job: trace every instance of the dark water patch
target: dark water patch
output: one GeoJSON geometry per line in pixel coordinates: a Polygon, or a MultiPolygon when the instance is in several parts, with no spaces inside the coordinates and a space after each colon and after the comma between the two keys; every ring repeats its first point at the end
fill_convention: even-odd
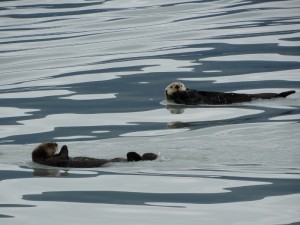
{"type": "Polygon", "coordinates": [[[24,167],[24,168],[33,170],[31,171],[22,171],[4,170],[0,170],[0,181],[5,180],[16,179],[20,179],[38,177],[47,177],[76,178],[87,178],[96,177],[101,175],[105,175],[118,174],[111,172],[95,171],[94,170],[92,174],[83,174],[74,172],[70,173],[70,169],[52,168],[33,168],[24,167]]]}
{"type": "MultiPolygon", "coordinates": [[[[56,127],[53,131],[45,132],[40,132],[36,134],[16,135],[11,136],[6,138],[0,138],[0,141],[11,140],[13,139],[13,142],[7,143],[3,142],[2,145],[17,144],[42,143],[42,142],[55,141],[53,142],[60,141],[66,142],[79,141],[86,141],[103,139],[114,138],[126,133],[150,130],[166,129],[167,125],[164,123],[152,123],[134,123],[134,125],[126,125],[96,126],[92,126],[56,127]],[[80,137],[73,139],[68,138],[73,136],[83,136],[81,139],[80,137]]],[[[101,151],[101,146],[99,146],[99,151],[101,151]]]]}
{"type": "Polygon", "coordinates": [[[198,1],[200,0],[196,0],[194,1],[187,1],[181,2],[171,3],[167,3],[161,2],[159,6],[163,8],[164,7],[170,7],[182,5],[197,4],[206,2],[210,2],[206,0],[198,1]]]}
{"type": "Polygon", "coordinates": [[[299,42],[300,41],[300,37],[295,37],[291,38],[283,38],[282,40],[288,41],[292,41],[299,42]]]}
{"type": "Polygon", "coordinates": [[[27,19],[56,17],[71,16],[76,16],[84,14],[88,14],[89,15],[97,13],[103,13],[124,10],[124,8],[99,8],[95,7],[90,9],[84,9],[84,7],[89,6],[86,4],[101,5],[102,5],[104,1],[103,2],[93,3],[77,3],[75,8],[75,4],[45,4],[41,5],[17,6],[17,8],[24,9],[26,10],[28,8],[32,10],[34,8],[38,9],[42,8],[46,8],[53,11],[38,13],[32,13],[28,14],[16,13],[12,13],[1,17],[6,17],[16,19],[27,19]],[[56,9],[60,10],[61,8],[70,9],[67,11],[68,10],[62,11],[55,11],[56,9]],[[78,9],[81,8],[83,9],[78,9]]]}
{"type": "MultiPolygon", "coordinates": [[[[31,35],[17,36],[17,38],[30,38],[31,39],[23,39],[15,41],[4,41],[0,42],[1,44],[5,44],[30,43],[34,43],[54,41],[63,40],[69,39],[71,44],[73,38],[74,39],[88,37],[89,37],[106,34],[114,33],[115,31],[105,31],[98,30],[100,31],[94,31],[87,34],[82,34],[82,32],[75,31],[73,32],[67,31],[69,32],[50,32],[46,34],[39,34],[31,35]],[[65,35],[63,36],[60,35],[65,35]]],[[[9,32],[16,31],[20,31],[39,30],[42,28],[11,28],[9,29],[0,29],[0,32],[11,31],[9,32]]],[[[41,47],[37,49],[43,49],[52,48],[50,47],[41,47]]],[[[71,45],[79,46],[82,45],[79,43],[76,43],[71,45]]],[[[31,49],[21,49],[20,51],[33,50],[31,49]]],[[[50,27],[47,29],[57,28],[56,26],[52,26],[54,27],[50,27]]],[[[119,20],[121,19],[119,18],[117,19],[110,20],[110,21],[119,20]]],[[[10,38],[16,38],[16,37],[11,36],[10,38]]],[[[55,23],[55,20],[50,21],[55,23]]],[[[65,44],[64,46],[70,46],[66,44],[65,44]]],[[[4,53],[8,51],[3,51],[3,53],[4,53]]],[[[104,43],[103,39],[101,42],[104,43]]],[[[63,19],[66,20],[68,19],[63,19]]],[[[109,40],[108,43],[110,42],[109,40]]]]}
{"type": "MultiPolygon", "coordinates": [[[[52,78],[69,77],[75,76],[78,75],[99,74],[100,77],[101,75],[101,73],[105,73],[122,72],[132,72],[132,74],[136,74],[134,73],[137,72],[143,71],[141,70],[145,68],[145,66],[137,66],[134,65],[130,66],[117,66],[106,69],[98,69],[90,70],[78,71],[60,74],[56,76],[52,76],[52,78]]],[[[94,87],[92,86],[96,83],[98,86],[98,88],[104,88],[108,85],[102,84],[103,81],[99,82],[95,82],[78,84],[74,84],[75,86],[77,85],[81,85],[85,86],[88,84],[89,87],[94,87]]],[[[105,63],[108,63],[123,62],[127,60],[120,60],[114,61],[116,60],[112,61],[108,61],[102,62],[102,61],[90,63],[89,65],[105,65],[105,63]]],[[[114,88],[112,87],[110,86],[110,88],[114,88]]]]}
{"type": "Polygon", "coordinates": [[[283,224],[286,225],[300,225],[300,222],[295,222],[296,223],[283,224]]]}
{"type": "MultiPolygon", "coordinates": [[[[52,34],[47,34],[47,37],[45,38],[39,38],[36,36],[28,36],[30,37],[34,37],[29,40],[25,40],[11,41],[4,41],[0,43],[3,44],[17,44],[24,43],[24,44],[33,42],[37,43],[38,42],[45,42],[61,40],[71,39],[78,38],[86,37],[96,35],[98,34],[89,34],[73,35],[66,37],[48,37],[51,35],[61,35],[56,33],[50,33],[52,34]]],[[[22,49],[21,51],[26,51],[26,49],[22,49]]],[[[44,47],[43,48],[44,50],[44,47]]]]}
{"type": "MultiPolygon", "coordinates": [[[[200,20],[206,18],[214,18],[221,17],[229,15],[240,14],[244,13],[251,12],[254,10],[251,6],[251,8],[243,8],[240,6],[247,5],[247,2],[240,2],[240,3],[232,5],[224,5],[223,8],[224,10],[221,10],[222,8],[217,8],[216,6],[216,9],[220,9],[220,10],[209,15],[207,14],[206,14],[202,16],[195,16],[187,18],[174,20],[173,22],[178,22],[194,20],[200,20]],[[237,7],[239,7],[239,9],[234,9],[237,7]]],[[[273,9],[270,7],[266,8],[262,8],[259,10],[268,9],[273,9]]],[[[207,2],[209,2],[208,0],[207,2]]],[[[220,20],[222,20],[221,18],[220,20]]]]}
{"type": "Polygon", "coordinates": [[[0,218],[14,218],[14,216],[7,215],[1,214],[0,213],[0,218]]]}
{"type": "Polygon", "coordinates": [[[5,208],[12,207],[12,208],[19,207],[36,207],[33,205],[25,205],[21,204],[23,205],[19,204],[0,204],[0,208],[3,207],[7,207],[5,208]]]}
{"type": "Polygon", "coordinates": [[[241,187],[228,188],[224,189],[231,192],[221,193],[208,193],[204,194],[200,193],[151,193],[135,192],[113,191],[69,191],[47,192],[40,194],[24,195],[22,199],[30,201],[45,201],[66,202],[89,203],[106,204],[129,205],[145,205],[153,203],[158,203],[165,202],[163,203],[192,204],[214,204],[238,202],[253,201],[257,201],[268,197],[281,196],[300,193],[300,180],[288,179],[270,179],[242,178],[238,179],[234,177],[222,177],[219,179],[248,180],[266,182],[270,182],[273,184],[257,185],[241,187]]]}
{"type": "MultiPolygon", "coordinates": [[[[185,21],[183,22],[194,20],[199,20],[209,18],[216,18],[220,17],[220,22],[222,19],[222,17],[230,15],[231,16],[237,15],[240,14],[245,14],[251,12],[251,13],[255,11],[269,11],[278,9],[280,8],[272,7],[259,7],[255,8],[251,7],[247,8],[247,7],[242,8],[242,6],[251,5],[253,5],[253,3],[245,2],[240,2],[240,3],[232,5],[228,5],[224,6],[224,10],[221,10],[223,8],[215,8],[220,10],[213,13],[209,15],[205,14],[200,16],[195,16],[187,18],[174,20],[173,22],[180,22],[185,21]],[[236,9],[237,6],[240,9],[236,9]]],[[[261,26],[267,26],[277,21],[287,20],[287,18],[285,17],[281,17],[277,18],[273,18],[272,20],[262,20],[264,21],[258,20],[247,20],[247,22],[256,22],[259,23],[254,25],[261,26]]],[[[226,27],[226,24],[222,24],[221,28],[226,27]]],[[[240,28],[238,24],[237,26],[233,28],[240,28]]]]}
{"type": "MultiPolygon", "coordinates": [[[[272,35],[281,35],[297,33],[300,31],[297,29],[293,30],[285,31],[276,31],[270,32],[272,31],[264,32],[260,32],[251,34],[251,38],[260,37],[272,35]]],[[[233,35],[221,35],[217,37],[212,38],[212,40],[222,39],[226,38],[227,39],[246,38],[250,37],[248,36],[250,35],[242,34],[235,34],[233,35]]],[[[235,26],[230,27],[226,27],[226,29],[234,29],[235,26]]],[[[260,26],[266,26],[265,22],[260,26]]]]}
{"type": "Polygon", "coordinates": [[[253,166],[262,166],[262,164],[250,163],[238,163],[236,164],[225,164],[223,165],[233,167],[237,167],[246,166],[244,167],[253,166]]]}
{"type": "MultiPolygon", "coordinates": [[[[274,54],[276,53],[282,55],[293,55],[298,56],[300,47],[294,46],[280,46],[277,44],[269,43],[271,44],[240,44],[232,45],[234,44],[215,43],[211,43],[209,46],[215,49],[208,51],[204,51],[201,58],[212,57],[218,57],[230,55],[234,55],[257,54],[274,54]]],[[[274,60],[267,61],[263,61],[257,60],[262,63],[267,63],[271,64],[276,63],[281,61],[272,61],[274,60]]],[[[241,61],[237,58],[235,62],[236,63],[240,63],[240,67],[242,67],[245,61],[241,61]]],[[[283,63],[288,63],[291,61],[282,61],[282,64],[283,63]]],[[[227,60],[222,63],[227,64],[228,62],[227,60]]],[[[252,71],[247,72],[252,74],[252,71]]],[[[298,64],[300,64],[299,61],[298,64]]]]}
{"type": "MultiPolygon", "coordinates": [[[[50,25],[52,22],[67,21],[71,21],[75,19],[71,18],[57,18],[55,19],[51,19],[40,21],[33,22],[29,23],[24,23],[21,27],[20,24],[12,24],[8,26],[4,24],[1,24],[0,27],[0,32],[15,31],[37,31],[42,29],[44,28],[38,27],[28,27],[32,25],[37,25],[49,23],[50,25]]],[[[9,37],[12,38],[16,38],[21,37],[25,38],[32,37],[46,37],[50,35],[48,34],[39,33],[33,34],[20,34],[16,33],[16,35],[13,35],[9,37]]],[[[53,32],[55,33],[50,33],[53,34],[64,34],[67,32],[53,32]]],[[[70,31],[66,33],[81,33],[80,31],[76,31],[70,32],[70,31]]],[[[0,40],[4,39],[4,40],[8,38],[6,37],[0,37],[0,40]]]]}
{"type": "Polygon", "coordinates": [[[103,1],[91,2],[74,3],[70,3],[52,4],[43,4],[27,5],[15,6],[16,9],[26,9],[37,8],[54,9],[63,9],[76,8],[80,8],[85,7],[102,5],[104,3],[108,1],[109,0],[101,0],[103,1]]]}
{"type": "Polygon", "coordinates": [[[35,177],[47,177],[66,178],[77,178],[75,179],[82,178],[91,178],[96,177],[100,175],[105,175],[109,173],[101,172],[96,172],[92,174],[79,174],[75,172],[71,173],[71,169],[66,168],[66,169],[57,168],[53,167],[52,168],[48,167],[50,168],[33,168],[32,176],[35,177]]]}
{"type": "MultiPolygon", "coordinates": [[[[51,167],[47,167],[49,168],[33,168],[33,176],[40,177],[50,177],[69,178],[92,178],[100,176],[111,175],[132,175],[130,174],[129,174],[114,172],[105,171],[93,170],[93,168],[89,168],[88,172],[92,172],[90,173],[84,173],[86,174],[80,173],[76,173],[77,169],[78,171],[81,169],[75,168],[64,168],[66,169],[51,167]]],[[[109,164],[107,165],[113,165],[113,163],[109,164]]],[[[102,166],[105,167],[109,167],[107,166],[102,166]]]]}
{"type": "MultiPolygon", "coordinates": [[[[0,32],[4,32],[19,31],[33,31],[40,30],[40,28],[23,28],[25,27],[19,28],[12,28],[13,26],[12,27],[3,29],[0,29],[0,32]]],[[[35,35],[26,35],[22,36],[23,38],[30,37],[35,37],[35,35]]],[[[1,44],[8,43],[14,43],[12,42],[1,42],[1,44]]],[[[11,38],[14,38],[19,37],[21,36],[11,36],[11,38]]],[[[9,52],[11,51],[0,51],[2,53],[9,52]]],[[[4,38],[0,37],[0,40],[5,39],[6,39],[8,38],[4,38]]],[[[0,26],[0,28],[2,27],[6,27],[4,26],[0,26]]],[[[41,35],[36,35],[39,36],[41,35]]]]}
{"type": "MultiPolygon", "coordinates": [[[[3,125],[21,125],[17,122],[20,120],[34,118],[34,115],[28,116],[29,115],[25,115],[23,116],[10,117],[6,118],[0,118],[0,124],[3,125]]],[[[32,114],[34,113],[29,113],[32,114]]]]}
{"type": "Polygon", "coordinates": [[[113,8],[115,9],[95,9],[83,10],[71,11],[57,12],[41,13],[23,14],[12,14],[14,13],[1,17],[7,17],[15,19],[28,19],[54,17],[70,16],[74,16],[80,14],[89,14],[87,15],[101,13],[107,12],[118,11],[121,9],[117,9],[113,8]]]}
{"type": "Polygon", "coordinates": [[[32,172],[22,171],[5,170],[0,170],[0,181],[4,180],[13,179],[19,179],[28,178],[32,177],[32,172]]]}
{"type": "MultiPolygon", "coordinates": [[[[36,207],[35,205],[31,205],[17,204],[0,204],[0,208],[19,208],[32,207],[36,207]]],[[[7,215],[3,214],[0,214],[0,219],[9,218],[14,218],[14,216],[7,215]]]]}

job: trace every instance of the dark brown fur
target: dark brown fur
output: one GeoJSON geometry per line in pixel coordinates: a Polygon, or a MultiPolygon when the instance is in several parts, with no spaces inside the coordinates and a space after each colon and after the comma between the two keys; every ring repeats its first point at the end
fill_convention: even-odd
{"type": "Polygon", "coordinates": [[[168,101],[174,101],[175,103],[182,104],[190,105],[207,104],[215,105],[230,104],[236,103],[249,102],[258,99],[284,98],[296,92],[294,91],[288,91],[280,93],[269,93],[249,94],[229,93],[215,92],[199,91],[197,90],[187,89],[183,91],[179,90],[171,94],[166,93],[166,98],[167,96],[168,101]]]}
{"type": "Polygon", "coordinates": [[[59,167],[80,168],[87,168],[100,167],[108,163],[117,162],[141,161],[150,160],[155,160],[157,157],[157,155],[153,153],[146,153],[142,156],[135,152],[131,152],[127,153],[127,159],[123,158],[105,159],[100,159],[88,157],[69,157],[67,145],[63,146],[58,154],[55,154],[58,146],[57,143],[44,143],[39,145],[33,150],[32,155],[32,160],[37,163],[49,166],[59,167]]]}
{"type": "Polygon", "coordinates": [[[228,93],[212,92],[199,91],[187,89],[186,91],[182,92],[177,92],[173,94],[173,99],[176,103],[183,104],[191,105],[202,104],[211,104],[215,105],[222,104],[229,104],[245,102],[249,102],[258,99],[267,99],[285,97],[291,94],[295,93],[295,91],[291,91],[279,93],[279,94],[275,93],[271,93],[249,94],[228,93]]]}

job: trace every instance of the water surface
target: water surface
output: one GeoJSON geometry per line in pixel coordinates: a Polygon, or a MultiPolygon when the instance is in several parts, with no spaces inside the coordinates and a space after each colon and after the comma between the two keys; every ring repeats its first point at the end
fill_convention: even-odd
{"type": "Polygon", "coordinates": [[[278,1],[187,1],[183,0],[151,1],[125,1],[121,0],[103,1],[31,1],[0,1],[0,167],[0,219],[6,224],[28,223],[33,224],[53,224],[53,214],[56,222],[79,224],[85,223],[126,224],[261,224],[300,224],[299,154],[300,64],[300,4],[298,0],[278,1]],[[82,155],[101,158],[123,156],[129,151],[159,153],[158,161],[110,165],[106,167],[86,170],[65,170],[45,167],[31,162],[31,151],[38,143],[52,141],[68,145],[73,156],[82,155]],[[181,81],[191,88],[227,92],[255,93],[260,92],[279,92],[293,89],[298,92],[285,99],[261,100],[245,104],[188,107],[167,104],[164,97],[164,88],[172,81],[181,81]]]}

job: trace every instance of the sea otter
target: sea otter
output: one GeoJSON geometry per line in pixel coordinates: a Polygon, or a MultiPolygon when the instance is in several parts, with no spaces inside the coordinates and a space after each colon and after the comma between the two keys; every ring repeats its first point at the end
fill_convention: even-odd
{"type": "Polygon", "coordinates": [[[49,166],[59,167],[80,168],[87,168],[100,167],[108,163],[115,162],[123,162],[140,161],[144,161],[155,160],[157,157],[157,155],[153,153],[146,153],[141,156],[135,152],[127,152],[127,158],[100,159],[87,157],[69,157],[68,151],[68,147],[65,145],[63,145],[59,153],[55,154],[58,148],[58,144],[54,142],[50,142],[48,143],[43,143],[39,145],[33,150],[32,155],[32,160],[37,163],[49,166]]]}
{"type": "Polygon", "coordinates": [[[258,99],[284,98],[296,92],[293,90],[280,93],[266,93],[250,94],[228,93],[216,92],[200,91],[186,88],[184,84],[179,82],[173,82],[166,87],[165,92],[167,101],[173,103],[189,105],[208,104],[214,105],[229,104],[247,102],[258,99]]]}

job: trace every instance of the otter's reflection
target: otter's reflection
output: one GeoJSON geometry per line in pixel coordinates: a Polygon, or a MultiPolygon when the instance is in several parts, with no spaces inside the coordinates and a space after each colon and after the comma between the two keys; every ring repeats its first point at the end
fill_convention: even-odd
{"type": "MultiPolygon", "coordinates": [[[[180,105],[167,105],[166,108],[171,114],[183,114],[185,112],[185,108],[189,108],[191,107],[180,105]]],[[[189,127],[193,124],[189,123],[177,121],[173,121],[175,122],[168,122],[167,125],[168,128],[176,129],[177,128],[182,128],[189,127]]]]}
{"type": "Polygon", "coordinates": [[[167,105],[167,107],[166,107],[168,111],[172,114],[183,114],[184,112],[184,108],[185,110],[186,106],[178,105],[167,105]]]}
{"type": "Polygon", "coordinates": [[[173,122],[168,122],[167,124],[167,128],[175,129],[180,128],[184,128],[192,126],[192,124],[190,123],[188,123],[177,121],[173,122]]]}
{"type": "Polygon", "coordinates": [[[33,176],[46,177],[54,177],[65,176],[69,176],[68,171],[68,170],[51,169],[34,168],[33,171],[33,176]]]}

